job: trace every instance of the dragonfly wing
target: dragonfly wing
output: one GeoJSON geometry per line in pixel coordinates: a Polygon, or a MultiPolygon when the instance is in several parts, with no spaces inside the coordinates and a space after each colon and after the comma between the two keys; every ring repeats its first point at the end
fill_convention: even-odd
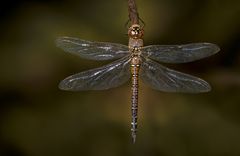
{"type": "Polygon", "coordinates": [[[77,38],[69,37],[61,37],[56,40],[56,46],[60,48],[67,52],[68,52],[79,55],[81,57],[86,59],[97,60],[107,60],[120,58],[130,53],[127,46],[121,44],[102,42],[95,42],[83,40],[77,38]]]}
{"type": "Polygon", "coordinates": [[[201,59],[212,55],[218,52],[220,49],[217,45],[210,43],[190,43],[192,44],[178,45],[153,45],[147,46],[142,48],[142,54],[145,55],[145,56],[157,61],[167,63],[184,63],[193,61],[201,59]]]}
{"type": "Polygon", "coordinates": [[[205,81],[199,78],[170,69],[161,65],[156,62],[149,59],[146,59],[146,60],[142,62],[141,71],[140,75],[144,83],[148,84],[151,88],[167,92],[181,92],[192,93],[207,92],[211,90],[211,88],[209,84],[205,81]]]}
{"type": "Polygon", "coordinates": [[[72,75],[61,81],[60,85],[59,83],[59,88],[63,90],[77,91],[84,90],[105,90],[107,89],[116,87],[126,82],[130,77],[130,69],[129,71],[130,63],[130,57],[125,57],[125,58],[117,60],[114,62],[110,64],[108,64],[102,67],[97,68],[82,72],[78,73],[79,74],[72,75]]]}

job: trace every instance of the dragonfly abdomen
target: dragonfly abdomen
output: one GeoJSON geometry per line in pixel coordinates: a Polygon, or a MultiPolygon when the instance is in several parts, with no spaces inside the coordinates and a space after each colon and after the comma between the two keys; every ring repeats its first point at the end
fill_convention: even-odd
{"type": "Polygon", "coordinates": [[[132,59],[131,64],[131,71],[132,79],[131,77],[132,83],[132,89],[131,87],[132,92],[131,105],[131,109],[132,117],[131,128],[133,143],[135,143],[136,138],[137,126],[138,110],[138,87],[139,87],[138,83],[138,79],[140,64],[140,58],[136,56],[135,55],[132,59]]]}

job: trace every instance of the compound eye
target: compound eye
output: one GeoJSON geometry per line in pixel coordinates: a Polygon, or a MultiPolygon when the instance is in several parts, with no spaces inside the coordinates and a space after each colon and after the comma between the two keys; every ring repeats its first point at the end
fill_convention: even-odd
{"type": "Polygon", "coordinates": [[[139,30],[134,28],[131,32],[132,37],[133,36],[137,36],[139,34],[139,30]]]}
{"type": "Polygon", "coordinates": [[[139,25],[135,25],[129,28],[129,30],[128,35],[129,33],[129,37],[137,39],[137,38],[141,38],[143,35],[143,34],[142,30],[141,30],[139,25]]]}

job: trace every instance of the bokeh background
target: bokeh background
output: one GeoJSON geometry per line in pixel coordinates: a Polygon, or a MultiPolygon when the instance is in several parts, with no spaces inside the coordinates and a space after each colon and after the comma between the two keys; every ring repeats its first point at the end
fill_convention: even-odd
{"type": "Polygon", "coordinates": [[[169,65],[169,67],[203,78],[211,84],[213,88],[211,92],[202,94],[178,94],[160,92],[153,90],[141,83],[140,87],[139,130],[136,144],[132,146],[130,134],[130,87],[129,83],[117,88],[105,91],[66,92],[58,89],[59,81],[72,74],[109,63],[108,61],[100,62],[85,60],[65,52],[55,47],[54,40],[59,36],[70,36],[89,40],[114,42],[127,44],[128,40],[125,26],[128,16],[126,0],[30,0],[2,0],[0,7],[0,143],[0,156],[78,156],[82,155],[95,156],[120,156],[124,155],[153,156],[240,156],[240,150],[240,17],[240,0],[137,0],[139,14],[146,24],[145,29],[145,44],[181,44],[195,42],[209,42],[217,44],[221,47],[221,51],[214,56],[188,64],[169,65]]]}

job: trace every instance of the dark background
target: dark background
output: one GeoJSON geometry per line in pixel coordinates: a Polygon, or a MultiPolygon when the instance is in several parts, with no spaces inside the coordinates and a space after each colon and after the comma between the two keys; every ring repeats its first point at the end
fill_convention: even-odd
{"type": "Polygon", "coordinates": [[[151,89],[141,83],[140,85],[139,128],[136,145],[131,145],[130,128],[130,83],[117,88],[105,91],[65,92],[57,88],[59,81],[72,74],[88,69],[98,67],[109,62],[98,62],[85,60],[65,52],[55,47],[54,40],[59,36],[68,36],[77,37],[88,40],[114,42],[127,44],[128,40],[124,25],[128,19],[127,0],[54,0],[50,1],[42,0],[23,1],[5,0],[0,5],[0,131],[0,156],[67,156],[92,155],[117,156],[128,155],[149,156],[153,155],[172,156],[240,156],[240,150],[240,21],[240,0],[137,0],[139,14],[146,24],[145,31],[145,45],[152,44],[181,44],[195,42],[209,42],[217,44],[221,47],[221,51],[212,57],[186,64],[169,65],[173,68],[203,78],[211,84],[213,88],[211,92],[202,94],[176,94],[159,92],[151,89]]]}

